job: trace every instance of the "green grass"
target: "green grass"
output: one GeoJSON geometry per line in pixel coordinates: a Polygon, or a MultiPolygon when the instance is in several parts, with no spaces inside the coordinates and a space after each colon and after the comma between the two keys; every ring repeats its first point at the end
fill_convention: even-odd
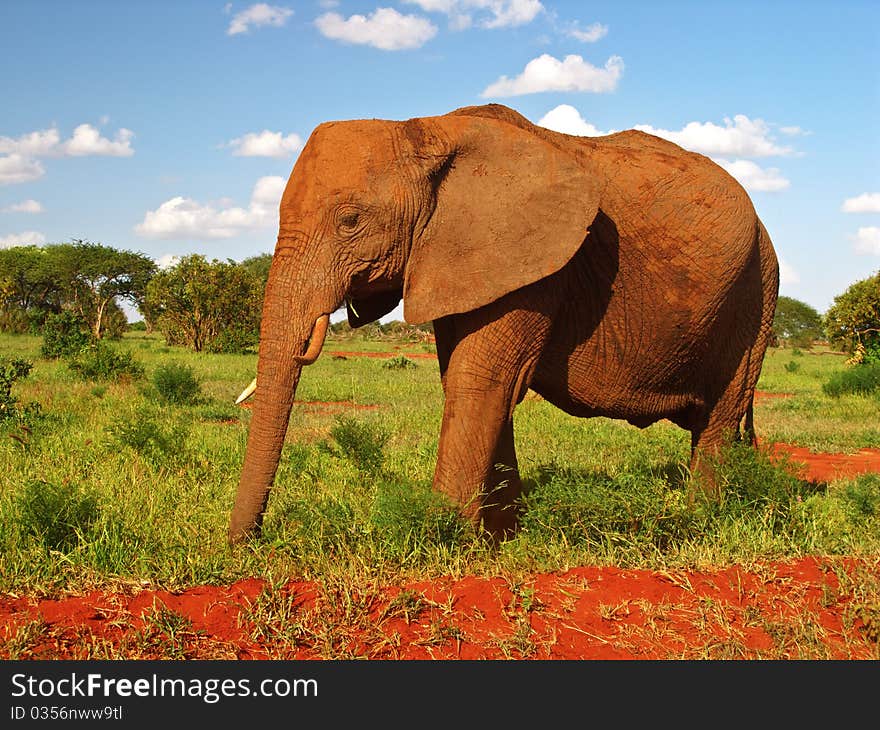
{"type": "MultiPolygon", "coordinates": [[[[28,377],[15,383],[12,394],[22,402],[39,402],[43,416],[28,432],[0,438],[0,590],[48,594],[120,582],[173,589],[256,576],[277,584],[294,576],[343,587],[446,574],[514,575],[591,563],[663,568],[713,566],[814,554],[876,555],[880,550],[880,501],[877,477],[843,480],[818,489],[797,480],[748,450],[733,450],[720,472],[727,488],[721,504],[691,504],[687,497],[688,434],[665,421],[643,430],[610,419],[573,419],[540,399],[527,399],[517,408],[516,443],[525,488],[522,532],[496,550],[476,538],[444,499],[430,490],[443,405],[436,360],[418,358],[405,368],[387,368],[381,358],[333,359],[333,351],[424,352],[431,345],[328,338],[325,355],[303,373],[261,540],[228,549],[225,532],[245,449],[250,413],[233,402],[255,373],[255,355],[196,354],[166,345],[156,336],[134,331],[114,346],[144,365],[144,380],[81,381],[63,362],[39,358],[40,338],[0,335],[0,352],[35,363],[28,377]],[[190,402],[161,402],[149,386],[172,362],[179,373],[191,373],[201,393],[190,402]],[[354,403],[370,409],[307,407],[309,401],[354,403]]],[[[758,437],[838,450],[880,445],[876,396],[827,397],[821,386],[845,367],[843,355],[803,353],[794,369],[791,350],[768,354],[760,389],[794,394],[790,398],[764,401],[755,406],[758,437]]]]}
{"type": "Polygon", "coordinates": [[[800,366],[793,372],[785,366],[793,360],[790,349],[773,349],[768,352],[757,389],[769,392],[790,394],[790,397],[767,400],[758,403],[755,408],[756,426],[760,436],[769,441],[780,441],[797,444],[818,451],[850,452],[865,447],[880,447],[880,394],[876,391],[872,394],[842,393],[836,398],[825,392],[827,384],[852,378],[855,367],[845,365],[846,356],[818,348],[805,352],[795,360],[800,366]]]}

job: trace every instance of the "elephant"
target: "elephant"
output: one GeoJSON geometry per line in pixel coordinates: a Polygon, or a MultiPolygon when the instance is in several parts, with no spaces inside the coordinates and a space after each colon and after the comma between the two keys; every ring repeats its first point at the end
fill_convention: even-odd
{"type": "Polygon", "coordinates": [[[279,228],[263,306],[251,425],[228,534],[230,544],[259,534],[282,448],[302,368],[319,357],[330,315],[345,305],[352,328],[377,320],[403,301],[404,320],[412,324],[433,322],[444,404],[433,483],[481,533],[498,542],[516,534],[522,486],[514,446],[513,411],[529,389],[571,416],[619,418],[642,428],[665,418],[691,433],[691,472],[708,476],[695,489],[712,495],[717,488],[709,458],[744,430],[755,445],[752,400],[771,330],[779,286],[779,266],[771,241],[744,188],[715,162],[660,138],[634,130],[596,137],[571,136],[541,128],[506,106],[492,104],[402,121],[371,119],[326,122],[315,127],[294,166],[279,206],[279,228]]]}

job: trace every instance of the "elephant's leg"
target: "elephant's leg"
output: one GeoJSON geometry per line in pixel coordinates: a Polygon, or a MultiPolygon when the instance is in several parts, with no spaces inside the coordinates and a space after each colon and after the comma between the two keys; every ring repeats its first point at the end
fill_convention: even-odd
{"type": "Polygon", "coordinates": [[[522,484],[519,473],[515,451],[513,421],[511,417],[504,425],[500,434],[492,460],[492,468],[483,488],[484,495],[482,499],[481,516],[484,529],[497,541],[512,537],[517,528],[519,509],[518,500],[522,492],[522,484]]]}
{"type": "Polygon", "coordinates": [[[745,437],[753,447],[757,444],[754,428],[752,409],[754,387],[760,372],[760,358],[755,359],[754,350],[750,349],[745,354],[733,377],[712,407],[707,409],[691,429],[692,438],[691,461],[690,465],[692,480],[691,497],[695,496],[698,489],[711,499],[720,497],[720,481],[717,470],[721,448],[745,437]],[[739,429],[744,419],[744,435],[739,429]]]}
{"type": "Polygon", "coordinates": [[[546,314],[525,309],[511,309],[509,301],[506,307],[496,303],[477,312],[446,318],[434,325],[439,352],[449,353],[441,362],[445,404],[433,488],[446,494],[459,504],[463,514],[485,529],[497,541],[509,536],[516,530],[517,518],[515,502],[521,490],[513,439],[513,410],[527,390],[541,352],[550,332],[550,318],[546,314]]]}

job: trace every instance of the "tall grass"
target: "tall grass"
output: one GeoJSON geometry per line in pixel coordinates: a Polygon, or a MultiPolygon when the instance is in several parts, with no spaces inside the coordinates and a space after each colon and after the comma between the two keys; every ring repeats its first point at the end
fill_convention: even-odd
{"type": "MultiPolygon", "coordinates": [[[[134,380],[81,381],[61,362],[41,358],[39,338],[0,336],[3,353],[35,362],[29,376],[14,385],[20,402],[38,402],[44,415],[23,444],[9,437],[0,438],[0,590],[59,591],[119,581],[173,588],[259,576],[275,581],[295,576],[326,581],[378,580],[459,573],[506,574],[595,562],[647,567],[713,565],[815,553],[876,555],[880,550],[880,480],[868,476],[815,487],[795,479],[761,455],[745,449],[732,449],[718,470],[727,489],[720,504],[688,500],[689,434],[664,421],[641,431],[616,420],[571,418],[541,400],[526,400],[516,411],[516,441],[523,481],[522,532],[496,550],[479,538],[443,497],[430,490],[443,407],[436,362],[420,359],[416,367],[384,368],[384,359],[323,357],[303,374],[260,540],[229,549],[225,532],[244,452],[251,412],[232,403],[256,371],[255,355],[195,355],[138,331],[114,346],[138,360],[151,377],[175,364],[171,382],[198,382],[198,397],[159,400],[154,389],[134,380]]],[[[769,354],[761,387],[794,394],[791,398],[759,402],[755,416],[760,437],[839,447],[880,446],[875,401],[851,394],[834,400],[822,393],[822,384],[842,364],[843,356],[804,354],[797,369],[785,368],[792,355],[774,351],[769,354]]],[[[393,348],[393,344],[327,338],[326,351],[393,348]]]]}

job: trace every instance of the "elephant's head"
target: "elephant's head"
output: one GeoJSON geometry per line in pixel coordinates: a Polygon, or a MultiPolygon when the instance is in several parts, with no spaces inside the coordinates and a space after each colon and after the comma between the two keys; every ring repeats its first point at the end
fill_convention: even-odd
{"type": "Polygon", "coordinates": [[[480,307],[560,269],[580,247],[599,206],[596,186],[575,158],[532,130],[530,123],[504,107],[481,107],[441,116],[400,122],[372,120],[325,123],[315,129],[297,161],[281,200],[279,233],[264,300],[253,418],[229,535],[233,542],[258,529],[277,467],[301,368],[318,357],[330,314],[346,302],[352,326],[368,323],[391,311],[403,299],[405,320],[415,324],[480,307]]]}

